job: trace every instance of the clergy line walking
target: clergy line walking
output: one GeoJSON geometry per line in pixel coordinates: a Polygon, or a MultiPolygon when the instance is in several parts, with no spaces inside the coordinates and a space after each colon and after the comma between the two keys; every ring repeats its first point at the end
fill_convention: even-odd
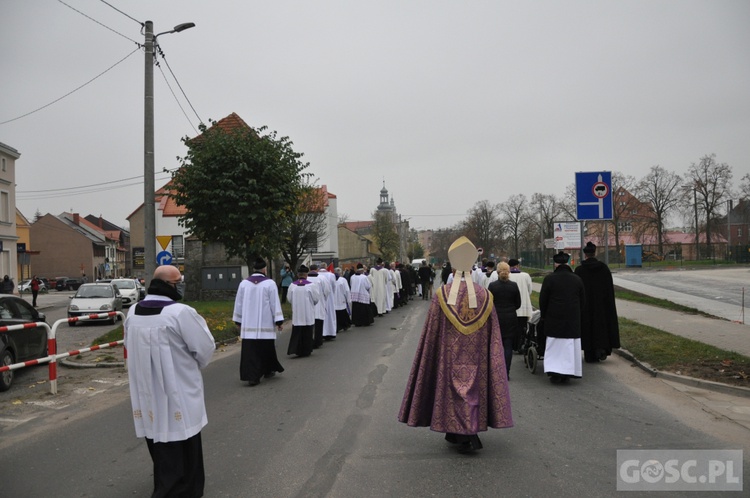
{"type": "Polygon", "coordinates": [[[285,370],[278,361],[275,345],[277,333],[281,331],[284,319],[280,301],[278,288],[274,280],[266,276],[266,262],[259,257],[254,264],[252,275],[240,283],[236,296],[232,320],[239,326],[241,339],[240,380],[248,382],[248,386],[257,386],[263,378],[269,378],[285,370]]]}

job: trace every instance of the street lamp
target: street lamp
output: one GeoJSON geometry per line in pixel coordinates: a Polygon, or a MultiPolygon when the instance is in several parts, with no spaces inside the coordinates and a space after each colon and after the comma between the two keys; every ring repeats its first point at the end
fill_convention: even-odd
{"type": "Polygon", "coordinates": [[[144,134],[144,265],[144,279],[149,282],[156,268],[156,231],[154,157],[154,86],[153,79],[154,49],[157,37],[163,34],[177,33],[193,27],[195,23],[183,23],[176,26],[172,30],[153,35],[153,21],[145,21],[145,81],[144,134]]]}

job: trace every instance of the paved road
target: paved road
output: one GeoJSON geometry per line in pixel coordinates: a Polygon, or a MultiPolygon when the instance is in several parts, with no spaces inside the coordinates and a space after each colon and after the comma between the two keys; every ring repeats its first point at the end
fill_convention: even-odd
{"type": "MultiPolygon", "coordinates": [[[[438,434],[397,423],[396,416],[428,304],[419,300],[378,320],[375,327],[348,331],[306,359],[287,359],[283,354],[290,332],[283,332],[277,345],[286,372],[251,389],[238,380],[239,347],[235,345],[219,351],[205,372],[209,426],[203,431],[207,478],[207,496],[300,497],[485,496],[615,496],[617,449],[666,448],[692,449],[731,448],[750,450],[748,430],[706,411],[703,406],[614,356],[598,365],[585,365],[584,379],[555,387],[542,375],[529,373],[516,355],[510,372],[515,428],[483,433],[484,450],[473,456],[460,455],[438,434]]],[[[134,437],[126,386],[110,386],[103,394],[72,400],[70,407],[51,409],[47,414],[0,433],[0,467],[4,471],[3,496],[145,496],[150,492],[150,461],[144,442],[134,437]]],[[[749,477],[750,469],[746,453],[744,478],[749,477]]]]}
{"type": "Polygon", "coordinates": [[[637,269],[623,269],[613,271],[615,284],[649,295],[660,297],[676,303],[695,308],[731,321],[741,321],[747,324],[750,319],[750,266],[694,270],[690,269],[655,270],[637,269]]]}

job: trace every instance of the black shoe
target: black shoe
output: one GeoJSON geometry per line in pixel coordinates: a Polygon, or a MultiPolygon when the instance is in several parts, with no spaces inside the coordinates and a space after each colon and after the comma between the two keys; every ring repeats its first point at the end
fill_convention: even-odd
{"type": "Polygon", "coordinates": [[[276,375],[275,372],[271,372],[264,374],[264,378],[266,378],[266,379],[274,377],[276,375]]]}
{"type": "Polygon", "coordinates": [[[251,380],[247,382],[250,387],[253,387],[259,385],[260,381],[258,380],[251,380]]]}

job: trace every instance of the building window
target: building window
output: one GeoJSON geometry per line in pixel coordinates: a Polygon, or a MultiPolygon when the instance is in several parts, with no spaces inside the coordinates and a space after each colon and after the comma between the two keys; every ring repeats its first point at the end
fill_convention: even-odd
{"type": "Polygon", "coordinates": [[[173,257],[178,258],[184,258],[184,249],[183,236],[177,235],[172,235],[172,249],[173,257]]]}
{"type": "Polygon", "coordinates": [[[618,230],[620,233],[631,232],[632,232],[632,224],[629,222],[618,222],[618,230]]]}
{"type": "Polygon", "coordinates": [[[0,194],[0,222],[10,222],[10,212],[9,193],[6,191],[2,191],[0,194]]]}
{"type": "Polygon", "coordinates": [[[2,171],[5,172],[6,170],[6,158],[2,158],[1,162],[2,164],[2,171]]]}
{"type": "Polygon", "coordinates": [[[742,227],[738,227],[737,230],[737,237],[740,238],[742,237],[742,227]]]}

